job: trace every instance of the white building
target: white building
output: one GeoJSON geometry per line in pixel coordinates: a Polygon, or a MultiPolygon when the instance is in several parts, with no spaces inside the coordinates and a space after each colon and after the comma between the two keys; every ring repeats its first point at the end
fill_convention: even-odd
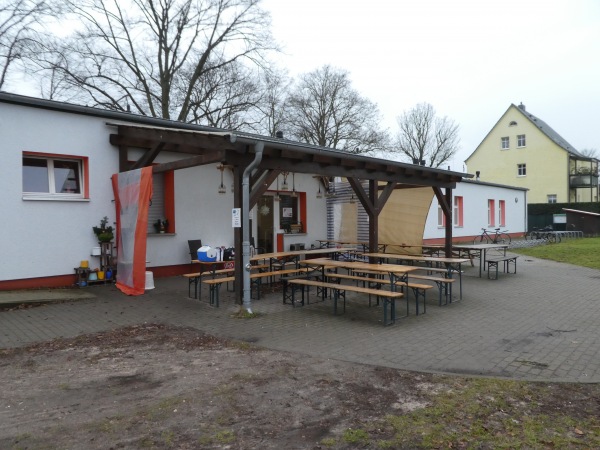
{"type": "MultiPolygon", "coordinates": [[[[482,232],[482,227],[491,231],[495,228],[499,228],[515,238],[521,236],[527,231],[527,189],[474,180],[465,180],[459,183],[453,193],[453,238],[454,242],[471,241],[482,232]]],[[[435,244],[444,242],[444,218],[438,202],[434,196],[431,204],[425,225],[423,236],[424,243],[435,244]]]]}
{"type": "MultiPolygon", "coordinates": [[[[378,217],[391,216],[396,228],[415,229],[412,224],[405,225],[396,211],[383,205],[389,196],[401,196],[407,204],[422,191],[440,196],[448,195],[468,174],[379,159],[287,140],[282,137],[266,137],[15,95],[0,92],[0,127],[3,139],[0,185],[3,191],[0,204],[5,215],[0,243],[3,255],[0,259],[0,290],[73,285],[77,280],[76,271],[86,261],[92,269],[110,265],[107,258],[97,256],[98,240],[92,229],[106,216],[109,226],[115,226],[116,206],[111,177],[115,174],[138,173],[133,169],[151,168],[153,193],[148,214],[147,236],[138,237],[139,224],[144,222],[146,216],[133,216],[141,220],[127,223],[129,233],[132,222],[136,231],[135,261],[136,275],[144,263],[159,277],[190,272],[188,240],[201,239],[203,245],[243,248],[252,236],[256,245],[267,251],[287,250],[297,244],[308,244],[324,238],[327,232],[327,200],[318,194],[333,177],[344,177],[353,183],[354,192],[369,211],[372,244],[376,246],[378,217]],[[368,198],[363,183],[381,188],[380,197],[368,198]],[[158,220],[169,222],[161,233],[152,226],[158,220]],[[243,213],[249,205],[253,207],[247,215],[243,213]],[[252,221],[246,229],[246,218],[252,221]]],[[[236,280],[247,279],[240,250],[236,254],[236,280]]],[[[129,184],[119,185],[127,197],[129,184]]],[[[121,196],[121,218],[126,209],[121,196]]],[[[449,214],[450,204],[446,202],[443,209],[449,214]]]]}
{"type": "MultiPolygon", "coordinates": [[[[4,215],[0,244],[0,290],[40,287],[69,286],[76,282],[75,269],[86,259],[92,269],[100,266],[100,257],[90,255],[99,244],[92,230],[106,216],[113,227],[116,216],[111,176],[119,171],[119,148],[110,142],[110,136],[115,133],[116,124],[136,124],[141,126],[170,127],[183,126],[175,122],[1,93],[0,98],[0,127],[2,135],[2,163],[0,167],[1,209],[4,215]]],[[[232,247],[234,243],[232,220],[233,197],[232,190],[233,176],[230,169],[216,170],[220,164],[216,163],[154,174],[154,194],[150,208],[147,244],[147,265],[158,277],[190,272],[188,240],[201,238],[203,245],[232,247]],[[167,233],[158,233],[151,224],[158,219],[169,219],[167,233]],[[222,174],[226,193],[218,194],[222,174]]],[[[273,250],[300,241],[309,242],[323,237],[326,227],[325,200],[314,197],[320,184],[311,174],[296,174],[288,179],[290,192],[294,189],[298,195],[284,197],[286,218],[278,202],[273,202],[273,192],[266,192],[252,212],[254,237],[261,231],[261,244],[273,250]],[[299,222],[304,218],[301,233],[285,234],[281,222],[288,220],[299,222]],[[269,214],[258,214],[256,209],[269,204],[269,214]]],[[[178,160],[182,155],[171,152],[161,152],[154,162],[161,163],[178,160]]],[[[128,159],[137,159],[143,151],[130,150],[128,159]]]]}

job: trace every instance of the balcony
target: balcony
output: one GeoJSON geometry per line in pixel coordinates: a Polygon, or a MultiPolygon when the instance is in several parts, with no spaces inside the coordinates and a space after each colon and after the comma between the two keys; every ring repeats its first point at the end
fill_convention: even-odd
{"type": "Polygon", "coordinates": [[[582,174],[570,175],[570,187],[572,188],[593,187],[598,186],[598,180],[599,178],[597,174],[593,174],[582,174]]]}

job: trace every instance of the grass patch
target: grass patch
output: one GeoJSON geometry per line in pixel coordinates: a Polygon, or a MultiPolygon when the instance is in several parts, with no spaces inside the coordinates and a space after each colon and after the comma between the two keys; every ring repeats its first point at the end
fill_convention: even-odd
{"type": "Polygon", "coordinates": [[[240,310],[230,316],[233,318],[244,319],[251,319],[255,318],[260,317],[261,314],[253,312],[249,312],[240,308],[240,310]]]}
{"type": "Polygon", "coordinates": [[[369,435],[366,430],[358,429],[352,429],[350,428],[345,431],[343,436],[343,440],[347,443],[352,444],[364,444],[369,442],[369,435]]]}
{"type": "MultiPolygon", "coordinates": [[[[393,438],[379,443],[379,448],[483,448],[487,449],[544,448],[600,448],[600,421],[596,411],[573,411],[552,403],[557,387],[540,383],[531,383],[503,380],[475,379],[471,380],[456,380],[452,387],[432,397],[430,406],[401,415],[389,415],[384,420],[384,427],[392,427],[395,434],[393,438]]],[[[567,389],[577,389],[566,384],[567,389]]]]}
{"type": "Polygon", "coordinates": [[[510,251],[519,254],[538,258],[545,259],[596,269],[600,269],[600,238],[583,238],[581,239],[572,239],[564,240],[560,243],[554,244],[542,245],[534,247],[509,249],[510,251]]]}

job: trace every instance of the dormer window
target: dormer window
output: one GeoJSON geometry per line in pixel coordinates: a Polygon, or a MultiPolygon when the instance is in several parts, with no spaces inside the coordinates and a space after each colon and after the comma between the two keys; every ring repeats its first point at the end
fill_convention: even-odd
{"type": "Polygon", "coordinates": [[[509,124],[510,127],[518,125],[517,124],[517,122],[515,121],[511,121],[509,124]]]}

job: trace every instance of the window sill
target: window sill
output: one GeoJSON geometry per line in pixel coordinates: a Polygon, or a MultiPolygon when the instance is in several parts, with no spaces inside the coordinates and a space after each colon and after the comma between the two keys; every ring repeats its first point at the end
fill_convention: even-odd
{"type": "Polygon", "coordinates": [[[73,198],[63,197],[43,196],[23,196],[21,200],[28,201],[47,201],[70,202],[88,202],[91,200],[88,198],[73,198]]]}
{"type": "Polygon", "coordinates": [[[147,233],[147,237],[161,237],[172,236],[176,236],[176,233],[147,233]]]}

